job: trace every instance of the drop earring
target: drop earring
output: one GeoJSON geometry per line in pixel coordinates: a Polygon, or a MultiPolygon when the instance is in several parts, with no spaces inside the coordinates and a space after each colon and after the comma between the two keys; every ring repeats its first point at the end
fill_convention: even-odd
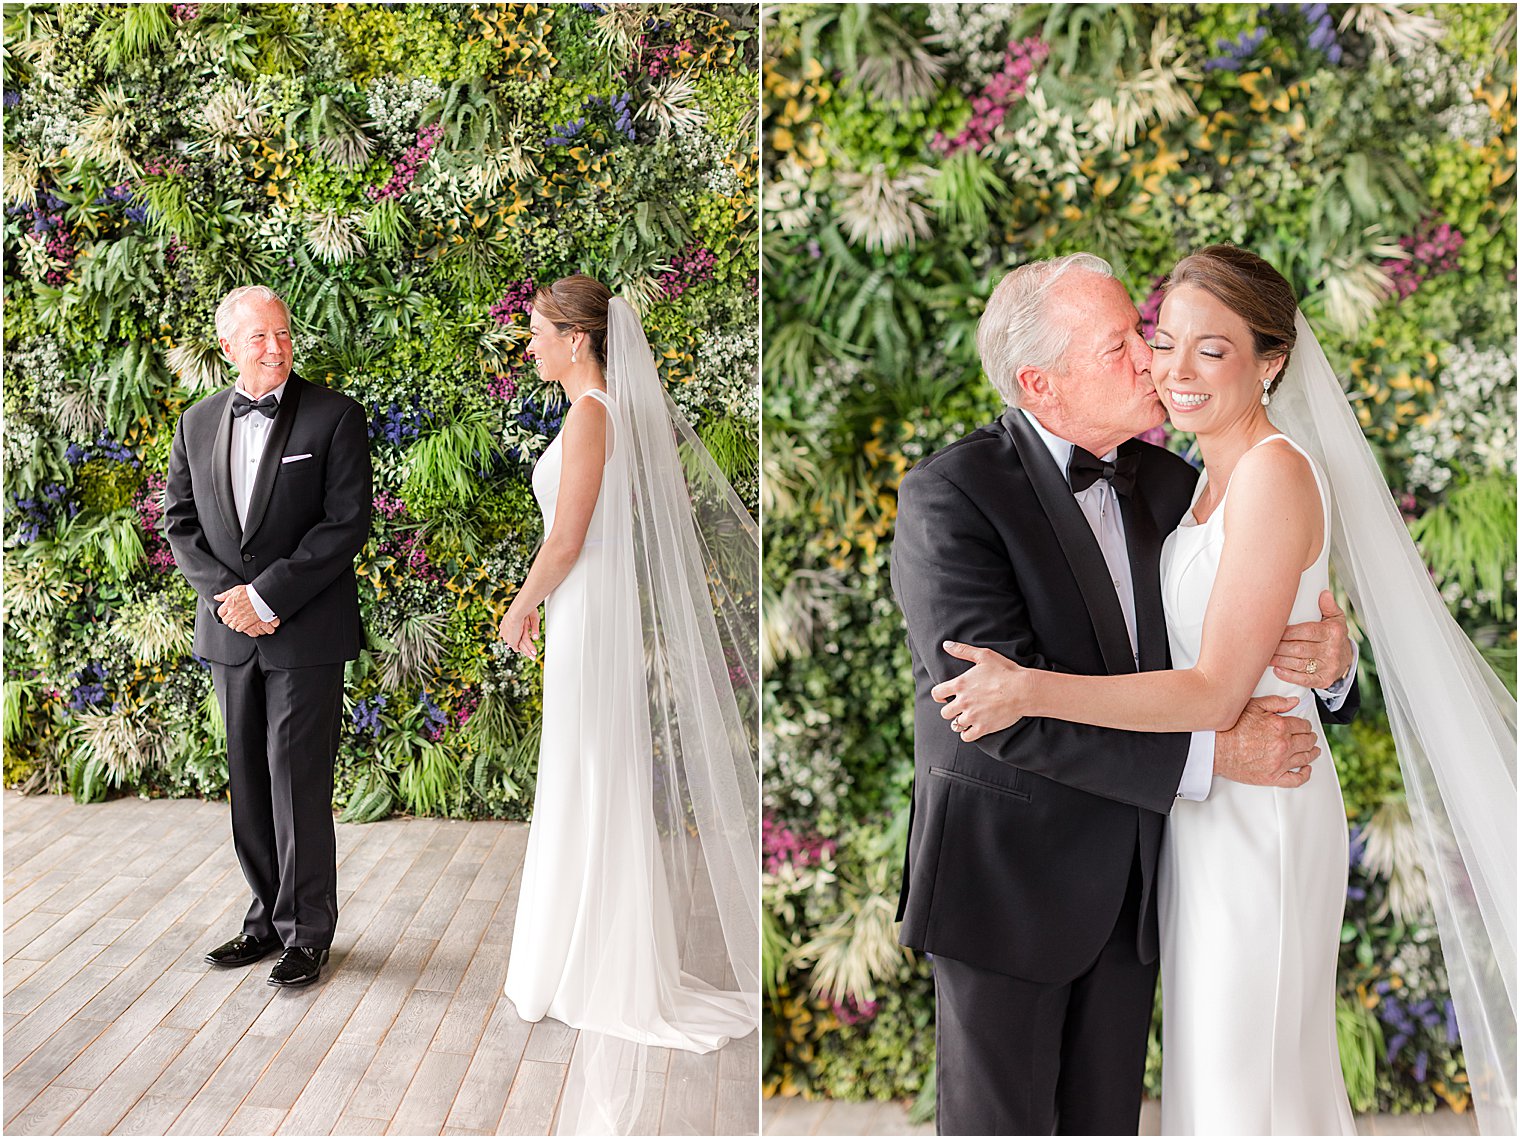
{"type": "Polygon", "coordinates": [[[1271,401],[1270,389],[1272,380],[1268,377],[1262,380],[1263,391],[1260,402],[1262,406],[1269,406],[1271,401]]]}

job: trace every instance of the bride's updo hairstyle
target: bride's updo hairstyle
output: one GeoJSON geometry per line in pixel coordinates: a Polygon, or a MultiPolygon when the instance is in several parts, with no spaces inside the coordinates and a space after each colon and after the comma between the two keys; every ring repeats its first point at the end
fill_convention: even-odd
{"type": "Polygon", "coordinates": [[[606,368],[606,341],[608,325],[608,307],[613,294],[604,284],[582,273],[560,278],[546,287],[539,288],[532,298],[532,308],[550,321],[562,335],[577,332],[586,332],[595,360],[600,367],[606,368]]]}
{"type": "Polygon", "coordinates": [[[1204,248],[1182,259],[1173,269],[1164,287],[1167,292],[1181,285],[1192,285],[1208,293],[1242,318],[1253,333],[1255,355],[1268,359],[1282,358],[1283,365],[1269,390],[1275,392],[1286,372],[1289,357],[1296,342],[1295,320],[1297,300],[1290,284],[1273,266],[1253,253],[1232,245],[1216,244],[1204,248]]]}

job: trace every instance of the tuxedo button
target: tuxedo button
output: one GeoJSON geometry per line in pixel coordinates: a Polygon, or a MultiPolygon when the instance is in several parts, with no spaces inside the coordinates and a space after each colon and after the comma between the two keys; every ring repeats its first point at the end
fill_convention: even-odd
{"type": "Polygon", "coordinates": [[[255,557],[254,555],[245,553],[242,557],[243,562],[248,563],[253,561],[255,557]]]}

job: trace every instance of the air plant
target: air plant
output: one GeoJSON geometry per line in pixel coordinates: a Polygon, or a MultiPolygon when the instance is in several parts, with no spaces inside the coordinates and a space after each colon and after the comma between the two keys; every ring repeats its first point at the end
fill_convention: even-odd
{"type": "Polygon", "coordinates": [[[1423,862],[1422,840],[1412,822],[1407,801],[1395,798],[1380,805],[1365,825],[1361,833],[1364,844],[1361,863],[1370,875],[1387,879],[1386,899],[1371,920],[1380,921],[1391,914],[1397,922],[1411,922],[1430,910],[1430,897],[1423,862]]]}
{"type": "Polygon", "coordinates": [[[1188,65],[1189,55],[1181,34],[1168,34],[1167,21],[1163,18],[1153,27],[1147,67],[1132,75],[1121,75],[1112,94],[1101,97],[1089,108],[1088,116],[1099,142],[1119,152],[1133,146],[1140,133],[1150,125],[1167,126],[1197,113],[1197,108],[1183,84],[1202,80],[1202,73],[1188,65]]]}
{"type": "Polygon", "coordinates": [[[319,95],[309,111],[308,139],[317,152],[334,165],[349,169],[356,169],[367,164],[373,152],[374,144],[362,127],[347,110],[341,100],[331,95],[319,95]]]}
{"type": "Polygon", "coordinates": [[[1324,261],[1326,269],[1322,282],[1322,304],[1325,317],[1332,326],[1348,338],[1355,337],[1392,293],[1394,284],[1381,262],[1404,255],[1395,242],[1378,236],[1380,226],[1365,227],[1361,235],[1372,243],[1361,249],[1331,251],[1324,261]]]}
{"type": "Polygon", "coordinates": [[[783,660],[801,658],[811,655],[817,629],[833,617],[838,599],[843,595],[853,592],[840,575],[832,570],[801,570],[792,570],[780,591],[767,587],[763,612],[762,669],[770,669],[783,660]]]}
{"type": "Polygon", "coordinates": [[[52,406],[53,418],[64,437],[72,439],[91,438],[98,436],[105,427],[105,415],[95,394],[86,390],[69,387],[52,406]]]}
{"type": "Polygon", "coordinates": [[[1366,38],[1373,45],[1373,58],[1383,60],[1393,56],[1406,59],[1445,35],[1445,27],[1439,18],[1410,11],[1401,3],[1364,3],[1347,5],[1338,26],[1340,31],[1351,30],[1366,38]]]}
{"type": "Polygon", "coordinates": [[[896,936],[894,870],[885,849],[880,857],[867,860],[863,871],[852,874],[842,870],[839,881],[840,901],[836,914],[819,929],[815,936],[796,950],[792,963],[799,968],[811,967],[811,994],[841,1005],[848,997],[862,1003],[875,999],[875,984],[890,979],[904,961],[905,953],[896,936]]]}
{"type": "Polygon", "coordinates": [[[381,680],[384,686],[393,690],[417,684],[431,676],[446,649],[444,638],[448,618],[443,613],[411,613],[399,619],[391,629],[382,653],[381,680]]]}
{"type": "Polygon", "coordinates": [[[653,123],[658,129],[660,136],[664,137],[671,133],[682,133],[699,127],[706,119],[706,111],[697,104],[697,91],[695,83],[685,76],[670,76],[660,80],[651,87],[644,102],[638,109],[637,116],[653,123]]]}
{"type": "Polygon", "coordinates": [[[23,150],[7,150],[4,155],[3,170],[3,196],[6,204],[30,208],[36,205],[36,188],[41,176],[41,163],[34,153],[23,150]]]}
{"type": "Polygon", "coordinates": [[[308,214],[307,246],[315,256],[335,264],[363,257],[367,249],[357,225],[355,216],[345,215],[334,209],[308,214]]]}
{"type": "Polygon", "coordinates": [[[100,88],[97,92],[95,101],[89,105],[80,125],[77,154],[103,167],[116,176],[137,176],[142,168],[133,155],[129,145],[135,133],[133,117],[133,99],[121,89],[100,88]]]}
{"type": "Polygon", "coordinates": [[[146,664],[166,661],[190,653],[193,640],[193,630],[184,607],[167,593],[156,593],[140,601],[126,603],[121,606],[111,627],[111,634],[129,649],[135,661],[146,664]]]}
{"type": "Polygon", "coordinates": [[[164,355],[164,363],[188,391],[196,392],[216,390],[227,383],[227,375],[220,348],[204,341],[186,341],[170,348],[164,355]]]}
{"type": "Polygon", "coordinates": [[[628,3],[607,6],[597,17],[590,39],[593,50],[604,59],[609,71],[620,72],[630,65],[650,20],[659,18],[660,5],[649,3],[628,3]]]}
{"type": "Polygon", "coordinates": [[[930,236],[931,230],[928,210],[917,198],[927,190],[934,173],[926,166],[915,166],[894,178],[883,164],[878,164],[869,171],[840,173],[837,177],[839,184],[855,192],[838,208],[840,220],[845,223],[851,243],[864,243],[868,249],[889,252],[903,246],[912,246],[918,238],[930,236]]]}
{"type": "Polygon", "coordinates": [[[237,159],[242,142],[265,136],[265,116],[270,106],[252,86],[236,81],[210,95],[202,111],[199,126],[207,137],[197,145],[208,150],[218,159],[228,161],[237,159]]]}
{"type": "MultiPolygon", "coordinates": [[[[150,768],[161,766],[167,756],[167,740],[162,724],[154,719],[146,708],[87,710],[76,715],[71,731],[74,747],[74,759],[88,771],[105,774],[112,786],[119,786],[150,768]]],[[[92,783],[92,779],[84,779],[81,784],[92,783]]]]}
{"type": "Polygon", "coordinates": [[[861,59],[856,76],[858,81],[875,99],[903,103],[932,97],[945,70],[944,61],[930,53],[922,44],[901,28],[888,24],[887,28],[893,33],[878,40],[872,51],[861,59]]]}

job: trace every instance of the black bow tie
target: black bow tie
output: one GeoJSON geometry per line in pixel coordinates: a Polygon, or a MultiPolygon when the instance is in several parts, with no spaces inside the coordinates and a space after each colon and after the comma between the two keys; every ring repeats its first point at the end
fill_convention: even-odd
{"type": "Polygon", "coordinates": [[[255,401],[240,392],[234,392],[232,403],[232,414],[235,419],[241,418],[253,410],[257,410],[267,418],[273,419],[276,415],[279,407],[279,401],[273,394],[269,394],[255,401]]]}
{"type": "Polygon", "coordinates": [[[1112,461],[1106,461],[1098,458],[1082,448],[1074,446],[1067,466],[1066,475],[1073,494],[1079,493],[1088,488],[1099,479],[1107,479],[1118,494],[1127,496],[1132,492],[1140,457],[1136,454],[1122,454],[1112,461]]]}

